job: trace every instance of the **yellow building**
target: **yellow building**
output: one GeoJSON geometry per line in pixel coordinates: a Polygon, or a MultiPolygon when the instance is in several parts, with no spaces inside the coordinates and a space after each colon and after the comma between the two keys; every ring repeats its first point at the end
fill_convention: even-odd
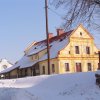
{"type": "MultiPolygon", "coordinates": [[[[54,37],[52,33],[49,34],[50,46],[50,74],[57,74],[68,73],[81,72],[96,71],[98,67],[99,59],[98,54],[98,50],[94,42],[94,39],[90,33],[80,24],[77,28],[68,32],[64,32],[64,30],[62,29],[57,29],[57,35],[55,36],[54,37]]],[[[13,67],[9,68],[2,72],[0,74],[4,74],[5,76],[5,78],[11,78],[29,76],[33,76],[37,75],[48,74],[47,57],[47,53],[46,40],[42,40],[44,41],[34,42],[25,50],[25,54],[22,58],[22,59],[17,62],[13,67]]]]}

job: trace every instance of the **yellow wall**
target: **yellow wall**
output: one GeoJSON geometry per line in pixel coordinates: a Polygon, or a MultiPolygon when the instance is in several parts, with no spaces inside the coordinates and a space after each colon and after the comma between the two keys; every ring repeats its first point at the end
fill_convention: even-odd
{"type": "Polygon", "coordinates": [[[12,76],[18,75],[17,74],[17,69],[16,69],[10,72],[11,77],[12,76]]]}
{"type": "Polygon", "coordinates": [[[39,57],[40,58],[46,54],[47,53],[47,49],[42,50],[41,53],[40,51],[38,55],[39,57]]]}
{"type": "Polygon", "coordinates": [[[10,72],[10,78],[17,78],[18,76],[17,69],[13,70],[10,72]]]}
{"type": "MultiPolygon", "coordinates": [[[[58,64],[57,59],[51,59],[50,62],[50,74],[55,74],[59,73],[58,70],[58,64]],[[55,73],[52,72],[52,64],[56,65],[55,66],[55,73]]],[[[43,73],[43,66],[45,66],[45,74],[48,74],[48,68],[47,64],[48,66],[47,61],[48,60],[44,61],[43,61],[39,63],[40,69],[40,75],[44,74],[43,73]]]]}
{"type": "Polygon", "coordinates": [[[76,64],[75,66],[76,63],[81,63],[82,65],[82,70],[83,72],[87,72],[88,71],[87,68],[87,63],[91,63],[92,65],[92,71],[96,71],[98,66],[98,55],[94,53],[96,52],[97,54],[98,50],[95,45],[94,42],[94,40],[89,33],[86,32],[88,31],[83,30],[83,28],[82,27],[78,27],[78,29],[72,33],[71,37],[68,39],[70,40],[68,45],[63,49],[61,50],[59,56],[58,54],[59,60],[60,72],[58,73],[66,73],[65,69],[64,66],[65,68],[65,63],[69,63],[70,67],[70,71],[68,72],[76,72],[76,66],[75,68],[76,64]],[[80,53],[78,54],[75,53],[75,46],[79,46],[79,49],[80,53]],[[89,46],[90,48],[90,54],[86,54],[86,46],[89,46]],[[82,32],[82,36],[80,36],[80,32],[82,32]],[[69,52],[70,50],[70,54],[69,52]]]}
{"type": "Polygon", "coordinates": [[[60,75],[62,73],[71,73],[76,72],[76,63],[81,63],[82,68],[82,72],[88,72],[88,70],[87,63],[91,63],[92,69],[92,71],[96,71],[98,66],[97,65],[98,61],[96,60],[89,60],[85,59],[81,60],[80,58],[80,60],[76,59],[75,60],[73,59],[69,59],[63,60],[64,59],[60,60],[59,61],[59,65],[60,73],[59,71],[60,75]],[[65,63],[69,63],[69,65],[70,71],[65,71],[65,63]]]}
{"type": "MultiPolygon", "coordinates": [[[[92,36],[81,26],[79,26],[71,35],[69,38],[69,41],[68,46],[66,43],[66,47],[61,50],[58,56],[58,58],[52,59],[50,61],[50,73],[53,74],[52,71],[52,64],[55,64],[55,71],[56,69],[55,73],[57,74],[60,73],[58,74],[63,73],[71,73],[76,72],[76,63],[81,63],[82,69],[83,72],[87,72],[88,71],[87,64],[87,63],[91,63],[92,67],[92,71],[96,71],[98,66],[98,55],[94,53],[97,52],[98,52],[98,50],[95,45],[94,42],[94,40],[92,36]],[[65,63],[69,63],[70,67],[70,71],[66,72],[65,69],[65,63]],[[75,53],[75,46],[79,46],[79,49],[80,53],[78,54],[75,53]],[[86,46],[89,46],[90,48],[90,54],[86,54],[86,46]],[[80,31],[83,34],[81,35],[80,36],[80,31]]],[[[39,63],[40,67],[40,74],[43,74],[43,66],[45,66],[45,70],[46,70],[45,74],[49,74],[48,73],[47,61],[43,61],[39,63]]],[[[40,56],[39,58],[45,54],[47,52],[45,51],[46,50],[42,51],[38,54],[41,54],[38,56],[40,56]]]]}
{"type": "Polygon", "coordinates": [[[27,68],[27,76],[31,76],[31,68],[27,68]]]}

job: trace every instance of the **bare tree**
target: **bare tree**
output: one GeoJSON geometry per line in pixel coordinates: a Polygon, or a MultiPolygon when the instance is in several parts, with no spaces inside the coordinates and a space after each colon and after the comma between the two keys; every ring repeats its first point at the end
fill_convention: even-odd
{"type": "Polygon", "coordinates": [[[74,24],[77,23],[75,24],[80,23],[87,23],[88,26],[92,26],[91,25],[95,27],[96,29],[100,29],[100,0],[50,0],[50,4],[54,5],[56,9],[57,8],[64,7],[65,13],[64,19],[64,23],[63,25],[65,29],[69,28],[70,27],[74,24]]]}

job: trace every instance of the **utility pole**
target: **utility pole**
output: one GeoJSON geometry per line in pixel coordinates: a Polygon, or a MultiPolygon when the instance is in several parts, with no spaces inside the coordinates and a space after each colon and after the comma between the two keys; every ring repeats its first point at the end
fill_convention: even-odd
{"type": "Polygon", "coordinates": [[[98,70],[100,70],[100,51],[98,51],[99,59],[98,70]]]}
{"type": "Polygon", "coordinates": [[[45,10],[46,22],[46,31],[47,43],[47,56],[48,68],[48,74],[50,74],[50,52],[49,48],[50,50],[49,45],[49,38],[48,25],[48,0],[45,0],[45,10]]]}

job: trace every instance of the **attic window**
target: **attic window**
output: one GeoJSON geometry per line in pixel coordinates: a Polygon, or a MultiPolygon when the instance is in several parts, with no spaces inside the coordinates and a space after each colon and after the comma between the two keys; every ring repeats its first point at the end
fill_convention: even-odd
{"type": "Polygon", "coordinates": [[[6,69],[8,67],[5,65],[3,65],[3,68],[6,69]]]}
{"type": "Polygon", "coordinates": [[[62,39],[60,39],[60,42],[64,40],[62,39]]]}
{"type": "Polygon", "coordinates": [[[49,46],[52,47],[52,45],[49,46]]]}
{"type": "Polygon", "coordinates": [[[63,37],[59,40],[61,42],[62,41],[67,37],[65,36],[63,37]]]}
{"type": "Polygon", "coordinates": [[[47,52],[44,53],[47,54],[47,52]]]}
{"type": "Polygon", "coordinates": [[[35,59],[37,59],[37,55],[35,55],[35,59]]]}
{"type": "Polygon", "coordinates": [[[81,37],[82,36],[82,32],[80,32],[81,37]]]}

